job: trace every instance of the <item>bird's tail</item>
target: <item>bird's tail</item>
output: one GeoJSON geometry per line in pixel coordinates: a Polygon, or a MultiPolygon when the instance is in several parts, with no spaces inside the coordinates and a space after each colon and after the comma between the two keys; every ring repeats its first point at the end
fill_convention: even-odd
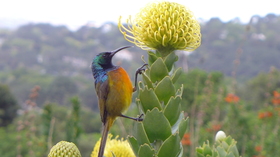
{"type": "Polygon", "coordinates": [[[107,121],[105,122],[103,130],[102,135],[101,141],[98,154],[98,157],[103,157],[104,152],[107,140],[107,138],[109,130],[111,127],[115,119],[116,118],[107,118],[107,121]]]}

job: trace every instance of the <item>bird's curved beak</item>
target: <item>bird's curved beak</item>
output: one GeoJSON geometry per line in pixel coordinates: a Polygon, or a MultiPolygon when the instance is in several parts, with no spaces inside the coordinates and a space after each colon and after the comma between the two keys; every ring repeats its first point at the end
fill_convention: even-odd
{"type": "Polygon", "coordinates": [[[118,52],[124,49],[129,48],[134,46],[123,46],[125,47],[121,47],[111,52],[110,58],[111,57],[112,57],[118,52]]]}

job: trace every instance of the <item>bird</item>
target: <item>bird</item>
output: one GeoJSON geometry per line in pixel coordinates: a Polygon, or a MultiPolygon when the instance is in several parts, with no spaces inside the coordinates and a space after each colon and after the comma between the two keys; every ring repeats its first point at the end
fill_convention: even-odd
{"type": "Polygon", "coordinates": [[[98,157],[103,157],[105,147],[107,139],[108,133],[116,118],[121,117],[128,118],[137,121],[142,121],[143,114],[136,118],[130,117],[122,114],[127,110],[131,103],[132,99],[132,92],[136,91],[137,85],[137,75],[142,73],[145,69],[144,66],[148,65],[145,64],[136,70],[135,77],[135,83],[134,88],[129,76],[125,69],[120,66],[116,66],[112,64],[112,59],[116,53],[124,49],[132,47],[133,46],[124,46],[109,52],[102,52],[95,56],[93,59],[91,66],[92,73],[95,80],[95,88],[96,94],[98,98],[98,105],[99,107],[101,120],[103,125],[103,129],[102,134],[100,146],[98,154],[98,157]]]}

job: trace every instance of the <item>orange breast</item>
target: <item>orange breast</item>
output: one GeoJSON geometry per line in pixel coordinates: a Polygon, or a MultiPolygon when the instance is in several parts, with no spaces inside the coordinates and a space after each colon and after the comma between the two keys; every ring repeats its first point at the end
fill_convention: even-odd
{"type": "Polygon", "coordinates": [[[105,105],[106,109],[111,116],[118,116],[123,112],[130,106],[132,98],[133,87],[130,79],[128,74],[127,73],[122,67],[118,67],[117,69],[107,72],[109,84],[109,91],[106,103],[105,105]]]}

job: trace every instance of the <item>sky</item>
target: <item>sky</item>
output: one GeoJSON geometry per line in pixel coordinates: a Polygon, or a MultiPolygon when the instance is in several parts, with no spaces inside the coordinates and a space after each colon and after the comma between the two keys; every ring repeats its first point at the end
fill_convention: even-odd
{"type": "MultiPolygon", "coordinates": [[[[141,8],[145,7],[149,2],[156,2],[153,0],[0,0],[0,26],[24,24],[25,23],[50,23],[54,25],[65,25],[69,28],[74,30],[90,22],[90,23],[101,24],[105,22],[117,22],[121,15],[125,20],[130,15],[134,15],[139,12],[141,8]]],[[[214,17],[217,17],[226,22],[238,17],[244,23],[248,22],[253,15],[265,16],[269,13],[273,13],[280,16],[279,4],[275,2],[277,0],[168,0],[172,2],[176,2],[186,6],[188,8],[193,12],[195,17],[199,19],[208,20],[214,17]]]]}

